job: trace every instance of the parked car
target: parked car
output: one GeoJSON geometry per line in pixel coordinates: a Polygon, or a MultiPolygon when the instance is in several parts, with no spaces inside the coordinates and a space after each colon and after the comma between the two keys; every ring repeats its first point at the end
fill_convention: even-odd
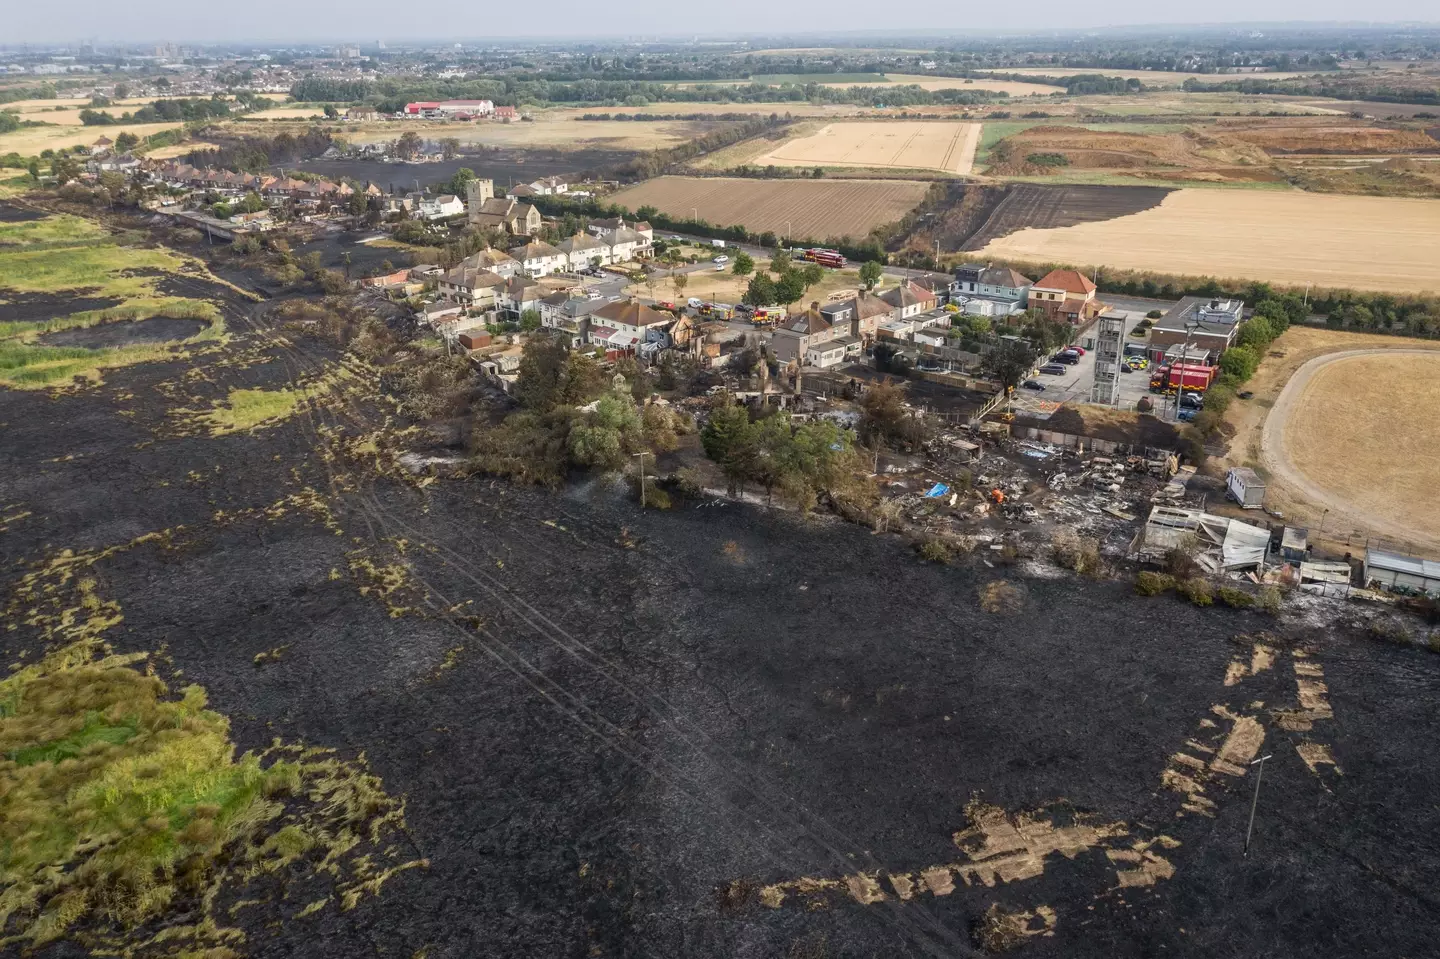
{"type": "Polygon", "coordinates": [[[700,308],[703,304],[703,300],[697,297],[692,297],[687,300],[687,306],[696,309],[700,308]]]}
{"type": "Polygon", "coordinates": [[[1135,369],[1130,366],[1126,365],[1121,365],[1119,368],[1119,373],[1126,374],[1135,372],[1135,369]]]}
{"type": "Polygon", "coordinates": [[[1049,363],[1040,366],[1038,372],[1042,374],[1051,375],[1065,375],[1068,371],[1066,366],[1058,363],[1049,363]]]}
{"type": "Polygon", "coordinates": [[[1087,351],[1082,347],[1076,346],[1072,346],[1067,349],[1068,352],[1074,352],[1080,356],[1085,356],[1087,351]]]}
{"type": "Polygon", "coordinates": [[[1204,402],[1203,396],[1197,393],[1187,392],[1180,397],[1180,405],[1185,408],[1197,410],[1203,409],[1204,402]]]}
{"type": "Polygon", "coordinates": [[[730,257],[723,255],[718,255],[712,258],[713,263],[721,265],[728,263],[730,257]]]}
{"type": "Polygon", "coordinates": [[[754,306],[747,304],[737,304],[734,309],[736,313],[747,315],[751,315],[756,311],[754,306]]]}
{"type": "Polygon", "coordinates": [[[1184,422],[1188,422],[1193,421],[1198,412],[1198,410],[1187,408],[1179,411],[1177,415],[1177,420],[1184,422]]]}
{"type": "Polygon", "coordinates": [[[1068,365],[1073,365],[1077,363],[1079,358],[1076,354],[1065,352],[1060,352],[1051,357],[1050,361],[1052,364],[1056,363],[1068,365]]]}
{"type": "Polygon", "coordinates": [[[1022,386],[1023,388],[1035,391],[1045,391],[1045,385],[1033,379],[1023,381],[1022,386]]]}

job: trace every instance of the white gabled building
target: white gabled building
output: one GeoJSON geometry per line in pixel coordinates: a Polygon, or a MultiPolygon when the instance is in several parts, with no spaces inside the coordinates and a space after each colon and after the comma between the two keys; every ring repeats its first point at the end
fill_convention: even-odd
{"type": "Polygon", "coordinates": [[[566,256],[569,271],[573,272],[589,268],[594,265],[606,265],[613,261],[611,246],[602,240],[583,233],[561,240],[557,245],[557,249],[566,256]]]}
{"type": "Polygon", "coordinates": [[[555,272],[563,272],[569,265],[569,256],[547,243],[538,240],[534,240],[521,247],[516,247],[510,251],[510,256],[518,262],[523,273],[532,278],[545,276],[555,272]]]}

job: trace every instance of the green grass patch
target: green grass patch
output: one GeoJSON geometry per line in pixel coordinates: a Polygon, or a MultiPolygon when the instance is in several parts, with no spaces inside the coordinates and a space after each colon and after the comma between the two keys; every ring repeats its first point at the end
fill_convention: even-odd
{"type": "Polygon", "coordinates": [[[280,390],[239,389],[231,391],[225,403],[196,417],[214,436],[249,430],[266,423],[279,421],[291,415],[303,396],[302,392],[294,390],[280,390]]]}
{"type": "Polygon", "coordinates": [[[65,244],[76,245],[92,241],[110,239],[110,234],[104,228],[92,221],[76,216],[65,214],[44,217],[43,219],[0,224],[0,249],[15,248],[31,248],[41,244],[65,244]]]}

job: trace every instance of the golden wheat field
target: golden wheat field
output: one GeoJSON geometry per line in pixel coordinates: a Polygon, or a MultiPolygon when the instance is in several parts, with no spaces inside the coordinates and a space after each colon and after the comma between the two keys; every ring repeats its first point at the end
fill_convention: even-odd
{"type": "Polygon", "coordinates": [[[755,232],[768,231],[797,238],[864,237],[875,227],[894,222],[920,203],[928,188],[928,183],[899,180],[762,180],[733,178],[660,176],[614,195],[612,201],[633,211],[650,205],[673,217],[690,218],[693,214],[717,226],[742,225],[755,232]]]}
{"type": "Polygon", "coordinates": [[[1054,229],[1027,228],[990,242],[978,255],[998,258],[1149,270],[1168,273],[1408,293],[1440,290],[1440,200],[1336,195],[1285,191],[1182,189],[1168,194],[1159,206],[1128,216],[1054,229]]]}
{"type": "Polygon", "coordinates": [[[829,166],[939,170],[959,174],[968,174],[972,167],[980,130],[980,124],[942,121],[831,122],[812,134],[786,141],[754,161],[757,165],[794,166],[829,166]]]}

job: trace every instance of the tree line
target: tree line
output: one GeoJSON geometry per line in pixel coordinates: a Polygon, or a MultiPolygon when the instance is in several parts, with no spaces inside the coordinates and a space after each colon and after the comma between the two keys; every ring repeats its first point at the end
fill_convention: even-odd
{"type": "Polygon", "coordinates": [[[277,164],[294,162],[319,156],[333,145],[333,136],[317,126],[298,134],[283,132],[272,137],[247,137],[221,144],[214,148],[193,151],[184,158],[187,163],[196,166],[210,166],[242,172],[262,172],[277,164]]]}
{"type": "Polygon", "coordinates": [[[1359,100],[1396,103],[1440,104],[1440,86],[1423,89],[1401,88],[1386,86],[1368,86],[1363,77],[1353,79],[1345,75],[1336,78],[1324,77],[1289,80],[1278,80],[1249,77],[1218,82],[1208,82],[1194,78],[1187,79],[1182,86],[1186,92],[1230,92],[1246,94],[1276,94],[1314,96],[1343,100],[1359,100]]]}

